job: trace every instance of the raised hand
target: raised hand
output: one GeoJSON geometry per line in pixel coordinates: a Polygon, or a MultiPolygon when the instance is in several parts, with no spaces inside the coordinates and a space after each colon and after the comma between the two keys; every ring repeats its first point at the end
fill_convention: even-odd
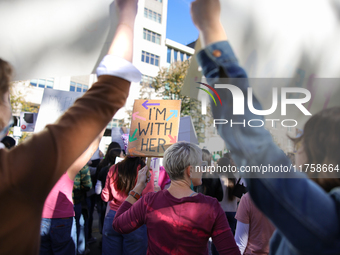
{"type": "Polygon", "coordinates": [[[133,19],[134,22],[134,19],[137,13],[138,7],[138,0],[116,0],[115,3],[118,13],[120,21],[122,21],[125,23],[131,23],[131,19],[133,19]]]}
{"type": "Polygon", "coordinates": [[[138,187],[139,190],[137,191],[141,191],[144,190],[144,189],[149,181],[150,181],[151,174],[150,173],[147,166],[144,166],[143,168],[139,170],[138,175],[137,182],[135,187],[138,187]]]}
{"type": "Polygon", "coordinates": [[[191,3],[191,13],[192,19],[195,25],[200,32],[203,46],[219,41],[228,40],[220,20],[220,16],[221,8],[219,0],[196,0],[191,3]]]}

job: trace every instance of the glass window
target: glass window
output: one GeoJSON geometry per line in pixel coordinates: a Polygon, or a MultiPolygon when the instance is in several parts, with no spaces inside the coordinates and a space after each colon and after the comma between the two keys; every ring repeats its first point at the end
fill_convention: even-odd
{"type": "Polygon", "coordinates": [[[151,41],[155,43],[156,41],[156,34],[154,33],[152,33],[152,37],[151,41]]]}
{"type": "Polygon", "coordinates": [[[39,83],[38,87],[43,88],[45,88],[46,82],[47,81],[43,79],[39,79],[39,83]]]}
{"type": "Polygon", "coordinates": [[[174,57],[175,63],[177,60],[178,51],[176,50],[174,50],[174,57]]]}
{"type": "Polygon", "coordinates": [[[151,41],[151,35],[148,31],[147,38],[148,39],[146,40],[151,41]]]}
{"type": "Polygon", "coordinates": [[[71,81],[70,84],[70,91],[73,91],[74,92],[76,87],[76,83],[71,81]]]}
{"type": "Polygon", "coordinates": [[[167,63],[171,63],[171,49],[169,48],[167,48],[167,63]]]}
{"type": "Polygon", "coordinates": [[[143,31],[143,39],[146,39],[147,30],[145,28],[143,31]]]}
{"type": "Polygon", "coordinates": [[[154,65],[154,61],[155,57],[153,53],[152,55],[151,53],[150,64],[154,65]]]}
{"type": "Polygon", "coordinates": [[[153,20],[152,19],[153,17],[153,13],[150,9],[149,12],[149,19],[153,20]]]}
{"type": "Polygon", "coordinates": [[[161,14],[158,14],[158,23],[161,23],[161,14]]]}
{"type": "Polygon", "coordinates": [[[82,84],[77,83],[77,86],[76,91],[78,92],[82,92],[82,84]]]}
{"type": "Polygon", "coordinates": [[[157,19],[157,13],[155,12],[153,12],[153,19],[156,23],[157,19]]]}
{"type": "Polygon", "coordinates": [[[160,46],[160,35],[157,34],[156,39],[156,44],[159,44],[160,46]]]}
{"type": "Polygon", "coordinates": [[[148,16],[148,9],[146,8],[144,8],[144,17],[147,18],[148,16]]]}
{"type": "Polygon", "coordinates": [[[180,58],[182,62],[184,58],[184,53],[182,52],[180,52],[180,58]]]}
{"type": "Polygon", "coordinates": [[[141,60],[143,62],[145,62],[145,53],[146,52],[142,51],[142,55],[141,60]]]}
{"type": "MultiPolygon", "coordinates": [[[[154,65],[159,66],[159,56],[157,56],[153,54],[143,51],[142,52],[142,62],[148,63],[154,65]]],[[[148,82],[149,77],[147,76],[142,76],[142,82],[148,82]]]]}
{"type": "Polygon", "coordinates": [[[150,62],[150,53],[147,53],[146,51],[146,55],[145,62],[148,63],[150,62]]]}
{"type": "Polygon", "coordinates": [[[53,88],[54,81],[52,80],[47,80],[46,83],[46,87],[49,88],[53,88]]]}
{"type": "Polygon", "coordinates": [[[88,86],[87,85],[83,85],[83,92],[86,92],[88,90],[88,86]]]}
{"type": "Polygon", "coordinates": [[[36,80],[38,79],[33,79],[30,81],[30,85],[35,86],[37,86],[38,81],[36,80]]]}

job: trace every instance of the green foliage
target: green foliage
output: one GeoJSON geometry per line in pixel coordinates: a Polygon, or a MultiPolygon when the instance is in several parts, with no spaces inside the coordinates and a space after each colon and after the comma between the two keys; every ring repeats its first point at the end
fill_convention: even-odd
{"type": "MultiPolygon", "coordinates": [[[[11,86],[10,97],[11,105],[13,114],[17,116],[20,115],[20,112],[28,112],[37,113],[39,110],[40,105],[36,105],[26,101],[25,99],[25,95],[20,91],[13,91],[14,86],[13,85],[11,86]]],[[[19,140],[19,144],[34,134],[31,132],[22,132],[22,136],[19,140]]],[[[10,134],[14,133],[13,132],[11,127],[11,129],[10,134]]]]}
{"type": "Polygon", "coordinates": [[[40,105],[35,105],[31,103],[26,101],[22,92],[21,91],[17,91],[15,94],[12,90],[10,93],[10,95],[11,105],[13,113],[21,114],[19,113],[22,112],[28,112],[37,113],[39,110],[40,105]]]}
{"type": "MultiPolygon", "coordinates": [[[[152,84],[153,87],[158,94],[156,95],[163,98],[167,100],[181,100],[181,117],[186,116],[191,116],[197,136],[199,142],[204,142],[206,125],[210,123],[206,123],[205,116],[201,114],[201,104],[198,100],[189,98],[189,97],[181,94],[181,89],[184,83],[184,81],[189,65],[189,61],[182,62],[176,62],[172,64],[169,68],[161,68],[157,76],[152,84]]],[[[143,95],[143,88],[141,93],[143,95]]]]}

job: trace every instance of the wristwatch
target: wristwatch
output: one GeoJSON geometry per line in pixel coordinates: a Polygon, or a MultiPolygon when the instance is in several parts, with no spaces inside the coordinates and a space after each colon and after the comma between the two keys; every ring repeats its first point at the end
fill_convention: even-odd
{"type": "Polygon", "coordinates": [[[140,199],[141,195],[138,193],[132,190],[129,192],[129,195],[133,197],[137,200],[140,199]]]}

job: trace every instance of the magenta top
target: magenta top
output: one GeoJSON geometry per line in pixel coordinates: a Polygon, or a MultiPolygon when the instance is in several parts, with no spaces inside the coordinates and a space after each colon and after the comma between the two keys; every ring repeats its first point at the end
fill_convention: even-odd
{"type": "Polygon", "coordinates": [[[147,226],[148,242],[148,249],[147,254],[201,254],[208,255],[208,243],[209,237],[212,237],[214,243],[220,255],[227,254],[240,254],[224,212],[218,202],[217,199],[200,194],[195,196],[178,199],[174,197],[165,189],[156,193],[149,193],[143,196],[132,206],[129,202],[125,201],[120,207],[113,222],[113,227],[118,233],[126,234],[131,232],[144,224],[147,226]]]}
{"type": "Polygon", "coordinates": [[[54,186],[50,192],[46,200],[45,201],[43,209],[42,218],[65,218],[74,216],[74,210],[73,206],[72,193],[74,181],[69,178],[69,177],[66,171],[54,186]]]}
{"type": "MultiPolygon", "coordinates": [[[[107,175],[106,179],[105,186],[102,191],[101,197],[103,201],[108,202],[109,202],[110,208],[111,210],[115,211],[119,210],[118,209],[125,200],[127,198],[127,194],[126,193],[122,191],[117,189],[117,184],[112,180],[116,179],[117,172],[116,169],[116,165],[112,165],[107,175]]],[[[143,195],[149,192],[153,192],[154,190],[154,174],[152,170],[150,170],[151,176],[150,182],[147,185],[142,194],[143,195]]],[[[135,181],[136,182],[137,182],[138,174],[139,169],[142,167],[138,166],[136,172],[137,170],[137,177],[135,181]]]]}

